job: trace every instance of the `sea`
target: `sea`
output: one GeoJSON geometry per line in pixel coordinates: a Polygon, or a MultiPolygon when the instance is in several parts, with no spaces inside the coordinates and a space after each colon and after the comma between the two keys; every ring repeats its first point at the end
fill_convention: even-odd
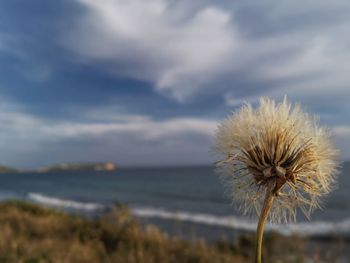
{"type": "MultiPolygon", "coordinates": [[[[223,236],[230,238],[240,233],[256,231],[256,221],[241,215],[236,206],[225,194],[225,188],[215,170],[213,166],[202,166],[200,167],[124,168],[114,172],[63,172],[41,173],[31,172],[0,174],[0,200],[24,200],[45,206],[54,207],[72,213],[77,213],[86,216],[100,216],[117,204],[124,204],[128,206],[133,214],[144,224],[155,224],[171,235],[179,235],[188,238],[195,236],[204,238],[208,240],[215,240],[223,236]]],[[[267,231],[275,231],[285,235],[295,234],[313,237],[341,236],[348,240],[350,233],[350,162],[344,162],[338,177],[338,184],[336,189],[328,196],[324,198],[323,209],[315,211],[310,222],[300,214],[297,223],[289,224],[275,224],[267,226],[267,231]]]]}

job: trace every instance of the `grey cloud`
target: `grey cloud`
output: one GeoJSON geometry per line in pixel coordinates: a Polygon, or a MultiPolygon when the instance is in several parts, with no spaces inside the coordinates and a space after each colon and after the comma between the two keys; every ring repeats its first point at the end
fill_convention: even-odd
{"type": "Polygon", "coordinates": [[[84,58],[100,61],[110,61],[109,69],[116,73],[146,80],[152,82],[159,92],[170,94],[180,100],[194,94],[200,94],[202,89],[222,90],[229,89],[240,97],[251,96],[243,91],[250,85],[255,87],[247,90],[248,93],[255,93],[257,97],[271,90],[279,92],[310,95],[307,90],[318,92],[320,96],[330,88],[342,94],[348,94],[347,84],[350,80],[347,73],[350,66],[349,53],[350,39],[346,33],[350,20],[344,15],[339,18],[338,14],[343,14],[350,11],[350,5],[340,0],[330,4],[305,1],[297,5],[267,1],[251,2],[236,2],[228,8],[213,2],[187,4],[183,1],[175,2],[164,0],[151,0],[145,7],[143,1],[137,0],[124,4],[120,1],[104,1],[78,0],[88,10],[82,18],[78,20],[69,35],[67,44],[84,58]],[[249,23],[256,19],[248,13],[253,8],[262,21],[253,27],[270,29],[262,33],[249,32],[249,23]],[[226,83],[235,82],[237,78],[241,78],[244,86],[238,87],[221,87],[223,78],[226,83]],[[270,28],[274,25],[279,25],[278,29],[270,28]],[[241,18],[246,14],[250,20],[241,18]],[[187,10],[185,15],[179,11],[187,10]],[[328,12],[331,8],[333,15],[328,12]]]}
{"type": "Polygon", "coordinates": [[[84,58],[100,61],[108,62],[110,71],[152,82],[160,93],[168,93],[180,100],[192,93],[202,85],[221,74],[224,68],[225,62],[236,45],[235,30],[230,23],[231,13],[212,5],[207,5],[196,10],[184,8],[184,1],[177,4],[164,0],[153,0],[145,2],[140,0],[126,2],[122,1],[103,1],[79,0],[82,6],[86,7],[87,11],[84,16],[77,20],[72,32],[64,36],[67,45],[74,50],[84,58]]]}
{"type": "Polygon", "coordinates": [[[0,145],[2,149],[0,156],[3,163],[19,166],[37,166],[49,164],[53,162],[82,161],[115,161],[123,165],[167,165],[205,163],[211,160],[208,152],[211,142],[211,138],[216,128],[217,122],[213,120],[190,118],[177,118],[158,121],[146,116],[125,115],[115,116],[108,121],[99,122],[94,115],[90,122],[52,121],[43,119],[14,110],[0,113],[0,120],[1,126],[0,133],[2,138],[0,145]]]}

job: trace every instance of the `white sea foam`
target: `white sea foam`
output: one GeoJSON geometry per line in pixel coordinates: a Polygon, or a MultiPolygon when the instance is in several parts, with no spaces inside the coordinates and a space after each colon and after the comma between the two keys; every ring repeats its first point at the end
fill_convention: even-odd
{"type": "MultiPolygon", "coordinates": [[[[249,231],[256,231],[256,222],[235,216],[221,216],[203,213],[194,213],[186,211],[171,211],[159,208],[147,207],[135,207],[131,210],[135,216],[147,218],[157,218],[169,220],[176,220],[213,226],[226,227],[238,230],[249,231]]],[[[268,231],[276,231],[285,235],[297,234],[307,236],[331,235],[336,234],[344,236],[350,235],[350,219],[337,222],[318,221],[306,222],[284,225],[272,224],[267,224],[266,229],[268,231]]],[[[47,196],[39,193],[29,193],[28,198],[35,202],[51,206],[88,211],[94,211],[106,208],[104,205],[96,203],[87,203],[47,196]]]]}
{"type": "Polygon", "coordinates": [[[61,199],[53,197],[50,197],[42,194],[36,193],[29,193],[28,196],[29,199],[36,202],[47,205],[52,206],[65,208],[81,210],[92,211],[97,210],[105,208],[102,204],[94,203],[87,203],[74,201],[65,199],[61,199]]]}
{"type": "MultiPolygon", "coordinates": [[[[219,216],[201,213],[193,213],[182,211],[175,212],[154,208],[146,208],[141,207],[133,209],[133,213],[137,216],[141,217],[152,218],[170,219],[215,226],[227,227],[239,230],[250,231],[256,231],[256,222],[250,221],[245,218],[243,218],[232,216],[219,216]]],[[[267,231],[276,231],[285,235],[297,234],[302,235],[309,235],[313,236],[318,235],[328,235],[333,234],[346,235],[350,234],[350,218],[339,222],[327,222],[323,221],[305,222],[285,225],[269,224],[265,227],[267,231]]]]}

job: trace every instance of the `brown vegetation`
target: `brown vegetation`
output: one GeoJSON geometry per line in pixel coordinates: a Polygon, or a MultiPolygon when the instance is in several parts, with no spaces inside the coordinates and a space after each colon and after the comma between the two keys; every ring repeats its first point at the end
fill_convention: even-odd
{"type": "MultiPolygon", "coordinates": [[[[126,208],[122,207],[115,208],[102,218],[96,219],[88,219],[83,217],[71,215],[55,210],[21,202],[5,202],[0,204],[0,263],[37,263],[41,262],[64,263],[96,263],[100,262],[141,263],[210,263],[234,263],[251,262],[254,240],[252,236],[245,236],[238,238],[233,242],[223,240],[211,245],[206,244],[203,240],[187,241],[176,237],[171,238],[152,225],[142,227],[126,208]]],[[[265,251],[267,256],[266,262],[303,262],[303,250],[304,240],[297,238],[285,238],[275,234],[267,235],[265,251]]]]}

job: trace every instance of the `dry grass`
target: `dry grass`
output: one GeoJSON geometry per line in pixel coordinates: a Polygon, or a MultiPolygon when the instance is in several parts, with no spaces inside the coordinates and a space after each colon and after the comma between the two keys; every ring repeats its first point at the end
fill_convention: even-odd
{"type": "MultiPolygon", "coordinates": [[[[253,249],[253,236],[243,236],[232,242],[223,240],[211,245],[206,244],[203,240],[187,241],[177,238],[171,238],[152,225],[141,227],[135,218],[129,214],[128,209],[122,207],[113,209],[105,217],[97,219],[89,219],[22,202],[5,202],[0,204],[0,263],[37,263],[41,262],[62,263],[96,263],[100,262],[143,263],[173,263],[177,262],[184,263],[219,263],[232,262],[236,263],[251,262],[251,253],[253,249]]],[[[274,263],[283,262],[304,262],[303,255],[304,240],[296,238],[286,238],[272,234],[266,238],[265,254],[269,256],[264,261],[274,263]]]]}

